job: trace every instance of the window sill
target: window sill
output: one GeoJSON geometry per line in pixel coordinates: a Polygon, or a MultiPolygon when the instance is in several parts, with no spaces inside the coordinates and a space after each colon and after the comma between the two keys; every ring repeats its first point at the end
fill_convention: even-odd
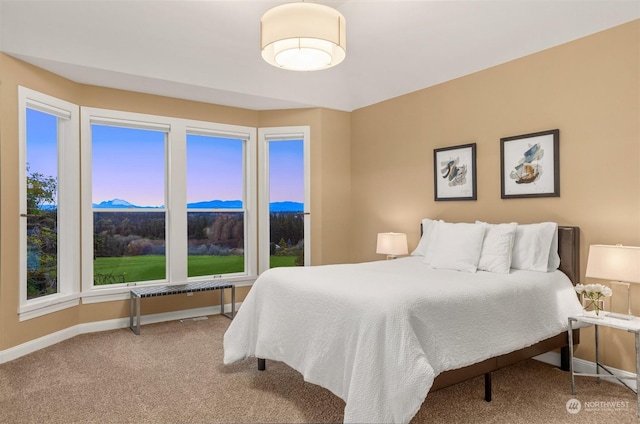
{"type": "MultiPolygon", "coordinates": [[[[150,284],[126,286],[111,287],[99,286],[99,288],[94,288],[81,294],[83,304],[101,303],[104,302],[128,300],[130,299],[130,289],[137,287],[150,287],[164,285],[169,285],[169,283],[162,283],[160,284],[150,284]]],[[[223,280],[235,284],[236,287],[251,286],[257,277],[241,276],[243,277],[217,278],[215,280],[223,280]]],[[[189,282],[202,281],[208,281],[212,278],[199,280],[189,280],[189,282]]],[[[172,283],[172,285],[179,285],[185,283],[172,283]]]]}
{"type": "MultiPolygon", "coordinates": [[[[142,286],[120,286],[118,287],[104,287],[81,293],[67,294],[56,294],[47,296],[29,301],[18,309],[19,321],[21,322],[53,313],[79,305],[82,297],[82,304],[100,303],[114,301],[128,300],[130,296],[130,288],[142,286]]],[[[221,280],[229,281],[239,287],[252,286],[257,277],[242,276],[242,277],[221,278],[221,280]]],[[[147,286],[153,286],[152,283],[147,286]]]]}
{"type": "Polygon", "coordinates": [[[79,294],[75,293],[71,294],[55,294],[28,301],[26,304],[19,307],[18,312],[20,322],[46,315],[79,305],[79,294]]]}

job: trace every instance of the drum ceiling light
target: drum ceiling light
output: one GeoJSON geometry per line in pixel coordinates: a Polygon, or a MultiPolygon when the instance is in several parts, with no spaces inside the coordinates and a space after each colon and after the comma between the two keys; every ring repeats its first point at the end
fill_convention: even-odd
{"type": "Polygon", "coordinates": [[[289,3],[272,8],[261,17],[261,47],[263,59],[273,66],[289,70],[304,71],[320,70],[332,67],[342,62],[346,55],[346,23],[342,14],[330,7],[314,3],[289,3]]]}

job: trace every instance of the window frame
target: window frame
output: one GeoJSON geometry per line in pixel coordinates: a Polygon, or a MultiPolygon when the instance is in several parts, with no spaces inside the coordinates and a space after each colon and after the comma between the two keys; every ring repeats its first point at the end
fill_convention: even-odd
{"type": "MultiPolygon", "coordinates": [[[[255,173],[253,168],[255,153],[255,129],[252,128],[254,136],[252,138],[249,133],[243,134],[231,131],[231,127],[203,128],[198,121],[190,121],[185,130],[185,189],[183,193],[187,193],[186,171],[188,166],[186,162],[187,136],[192,135],[237,139],[243,140],[243,171],[242,208],[229,208],[225,209],[207,208],[200,208],[188,209],[185,199],[185,222],[186,224],[189,212],[220,213],[243,213],[245,273],[218,275],[213,278],[223,278],[229,280],[237,276],[256,276],[257,248],[257,219],[248,219],[256,214],[248,212],[255,208],[255,200],[257,193],[256,186],[249,183],[254,180],[255,173]]],[[[188,277],[188,265],[186,276],[189,281],[205,281],[211,278],[207,276],[200,276],[188,277]]],[[[186,234],[184,246],[188,246],[188,234],[186,234]]],[[[185,223],[185,232],[187,228],[185,223]]]]}
{"type": "Polygon", "coordinates": [[[19,321],[23,321],[79,305],[80,279],[80,259],[78,253],[80,249],[80,229],[77,223],[80,221],[80,174],[78,165],[80,157],[79,106],[71,103],[22,86],[18,86],[19,170],[19,208],[20,214],[19,237],[19,298],[18,309],[19,321]],[[32,109],[55,116],[57,120],[58,129],[57,136],[57,151],[58,173],[57,177],[58,209],[58,260],[57,292],[32,299],[27,299],[27,202],[26,198],[27,182],[26,164],[27,160],[27,109],[32,109]]]}
{"type": "MultiPolygon", "coordinates": [[[[239,285],[251,285],[257,276],[257,215],[254,211],[256,207],[257,189],[255,182],[256,128],[162,116],[87,107],[80,108],[82,151],[81,162],[82,196],[82,291],[83,303],[89,303],[128,299],[130,290],[133,285],[93,286],[93,220],[91,170],[92,165],[91,138],[91,125],[95,123],[115,124],[128,127],[135,124],[137,128],[150,129],[167,128],[166,142],[165,202],[166,218],[166,280],[160,281],[139,282],[139,286],[151,286],[161,284],[183,284],[188,281],[198,281],[216,279],[224,279],[239,285]],[[243,167],[244,185],[244,195],[243,204],[245,235],[245,273],[240,273],[188,278],[187,223],[187,210],[186,187],[187,170],[186,155],[187,134],[193,134],[243,139],[244,144],[243,167]]],[[[240,211],[226,209],[222,212],[240,211]]]]}
{"type": "Polygon", "coordinates": [[[305,266],[311,265],[311,185],[310,126],[288,126],[286,127],[268,127],[258,128],[259,152],[258,164],[259,180],[259,239],[263,241],[259,247],[259,273],[264,272],[270,268],[270,253],[269,249],[270,231],[270,201],[269,196],[270,186],[269,151],[268,147],[270,142],[302,139],[303,143],[304,177],[304,209],[303,213],[304,221],[304,260],[305,266]]]}
{"type": "MultiPolygon", "coordinates": [[[[98,125],[131,129],[157,131],[165,134],[164,141],[164,204],[164,208],[134,210],[109,208],[100,209],[99,212],[110,213],[130,212],[134,213],[155,212],[163,212],[165,217],[165,249],[169,244],[169,235],[168,231],[169,223],[169,207],[168,202],[169,189],[167,184],[170,179],[168,175],[168,168],[169,156],[168,149],[171,126],[162,122],[158,117],[148,115],[125,113],[104,110],[105,115],[99,114],[91,115],[86,122],[83,115],[82,137],[83,143],[82,149],[83,159],[82,167],[83,171],[82,179],[83,183],[83,245],[87,249],[83,251],[83,270],[90,266],[91,273],[83,273],[83,292],[111,288],[125,287],[138,284],[115,284],[107,286],[97,286],[93,285],[94,277],[93,267],[94,225],[93,215],[96,211],[93,207],[93,201],[92,190],[93,186],[92,173],[93,148],[92,137],[92,125],[98,125]]],[[[165,279],[155,280],[140,282],[142,284],[166,284],[169,280],[169,255],[165,250],[165,279]]],[[[87,109],[83,107],[80,111],[87,109]]]]}

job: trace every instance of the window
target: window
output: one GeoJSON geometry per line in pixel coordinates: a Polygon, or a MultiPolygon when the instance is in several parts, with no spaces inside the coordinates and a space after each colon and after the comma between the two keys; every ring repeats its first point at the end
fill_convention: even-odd
{"type": "Polygon", "coordinates": [[[309,165],[310,161],[309,142],[310,127],[259,128],[260,154],[259,162],[261,182],[260,190],[260,218],[261,222],[260,253],[260,270],[277,267],[310,265],[310,188],[309,165]]]}
{"type": "Polygon", "coordinates": [[[91,148],[93,235],[93,282],[95,286],[166,280],[166,209],[165,205],[166,159],[166,143],[167,133],[161,129],[146,129],[126,127],[127,123],[120,123],[120,126],[91,123],[91,148]]]}
{"type": "Polygon", "coordinates": [[[188,277],[194,277],[238,273],[244,273],[245,269],[245,224],[244,194],[245,190],[244,169],[244,143],[242,139],[227,138],[198,134],[187,134],[187,187],[188,277]]]}
{"type": "Polygon", "coordinates": [[[162,283],[180,283],[224,277],[237,283],[256,278],[257,223],[256,214],[250,212],[255,206],[256,190],[248,184],[254,174],[250,166],[255,150],[255,129],[198,121],[89,108],[82,108],[82,144],[83,218],[82,225],[83,247],[83,302],[121,299],[125,297],[131,285],[162,283]]]}
{"type": "MultiPolygon", "coordinates": [[[[24,320],[78,305],[80,295],[85,303],[127,299],[131,285],[196,281],[223,277],[237,284],[253,283],[258,271],[257,148],[255,128],[82,107],[21,87],[19,91],[20,149],[20,319],[24,320]]],[[[288,180],[295,180],[299,195],[304,181],[304,211],[308,206],[308,127],[283,128],[282,134],[265,131],[265,140],[282,142],[296,152],[296,161],[285,166],[296,175],[288,174],[279,179],[275,173],[265,175],[265,193],[274,193],[288,180]],[[302,155],[304,159],[304,177],[302,173],[302,155]]],[[[308,263],[309,217],[297,210],[290,217],[305,223],[302,238],[287,236],[288,249],[302,254],[308,263]]],[[[274,142],[269,165],[273,171],[287,161],[275,159],[281,155],[274,142]]],[[[268,265],[269,237],[263,247],[268,265]]],[[[284,203],[300,200],[291,196],[281,199],[284,203]]],[[[269,204],[262,208],[269,215],[269,204]]]]}
{"type": "Polygon", "coordinates": [[[70,103],[19,86],[20,176],[20,303],[19,311],[21,321],[78,304],[79,281],[79,262],[77,253],[79,249],[79,176],[76,168],[79,158],[78,107],[70,103]]]}
{"type": "Polygon", "coordinates": [[[38,110],[27,107],[26,112],[26,132],[27,136],[26,157],[26,196],[27,208],[26,212],[27,238],[26,266],[27,280],[27,300],[48,295],[58,293],[58,284],[57,280],[58,268],[58,159],[58,117],[38,110]]]}

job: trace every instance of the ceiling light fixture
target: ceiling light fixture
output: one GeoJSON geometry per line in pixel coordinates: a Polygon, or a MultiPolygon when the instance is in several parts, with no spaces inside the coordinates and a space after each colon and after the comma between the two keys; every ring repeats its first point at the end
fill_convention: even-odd
{"type": "Polygon", "coordinates": [[[342,14],[330,7],[314,3],[291,3],[278,6],[267,11],[261,18],[261,47],[263,59],[272,65],[284,69],[300,71],[310,71],[330,68],[342,62],[346,55],[346,23],[342,14]]]}

